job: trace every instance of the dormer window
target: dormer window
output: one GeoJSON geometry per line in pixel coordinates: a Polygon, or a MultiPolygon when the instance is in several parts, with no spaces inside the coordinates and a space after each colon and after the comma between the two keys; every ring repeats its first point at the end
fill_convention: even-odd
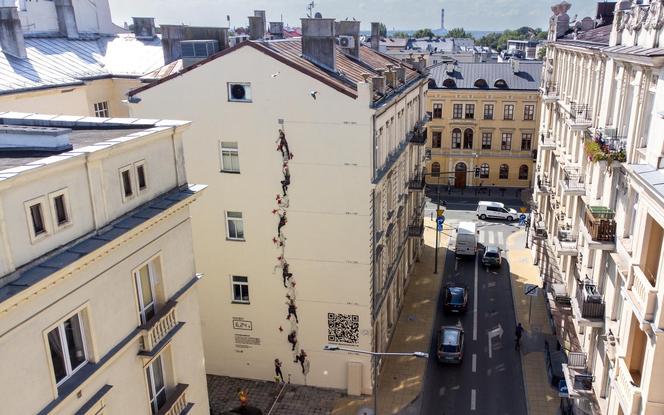
{"type": "Polygon", "coordinates": [[[443,83],[443,87],[448,88],[456,88],[456,83],[453,79],[449,78],[447,78],[443,83]]]}
{"type": "Polygon", "coordinates": [[[474,84],[474,87],[483,89],[487,89],[488,87],[486,80],[482,79],[477,79],[474,84]]]}
{"type": "Polygon", "coordinates": [[[495,81],[494,86],[496,88],[503,89],[507,89],[508,87],[508,86],[505,80],[501,79],[499,79],[495,81]]]}

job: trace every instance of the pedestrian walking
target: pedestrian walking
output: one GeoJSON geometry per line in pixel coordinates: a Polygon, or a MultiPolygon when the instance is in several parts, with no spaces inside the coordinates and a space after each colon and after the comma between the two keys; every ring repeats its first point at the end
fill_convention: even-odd
{"type": "Polygon", "coordinates": [[[524,329],[521,323],[518,323],[518,324],[515,331],[515,350],[520,350],[520,342],[524,329]]]}
{"type": "Polygon", "coordinates": [[[284,382],[284,379],[281,368],[282,364],[278,358],[274,360],[275,372],[275,379],[280,378],[282,383],[284,382]]]}
{"type": "Polygon", "coordinates": [[[299,320],[297,314],[297,307],[295,304],[294,300],[290,297],[288,302],[287,300],[288,310],[288,312],[287,319],[290,320],[291,316],[294,316],[296,320],[297,321],[295,322],[299,324],[299,320]]]}

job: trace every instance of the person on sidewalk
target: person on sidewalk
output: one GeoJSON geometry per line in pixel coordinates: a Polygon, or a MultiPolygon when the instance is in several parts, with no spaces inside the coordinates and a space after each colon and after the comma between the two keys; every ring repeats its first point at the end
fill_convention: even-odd
{"type": "Polygon", "coordinates": [[[275,372],[275,380],[277,380],[277,378],[280,378],[282,383],[284,382],[284,379],[281,368],[282,364],[278,358],[274,360],[275,372]]]}
{"type": "Polygon", "coordinates": [[[518,324],[515,331],[516,340],[515,338],[515,350],[520,350],[520,342],[524,329],[521,323],[518,323],[518,324]]]}

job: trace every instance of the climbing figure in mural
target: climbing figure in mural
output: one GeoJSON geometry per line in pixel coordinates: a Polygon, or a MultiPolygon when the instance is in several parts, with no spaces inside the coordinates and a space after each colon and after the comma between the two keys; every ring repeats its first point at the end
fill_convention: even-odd
{"type": "Polygon", "coordinates": [[[293,274],[289,272],[289,264],[285,261],[284,264],[282,268],[282,273],[283,283],[285,288],[288,288],[287,281],[289,281],[293,275],[293,274]]]}
{"type": "Polygon", "coordinates": [[[279,137],[276,142],[277,142],[278,146],[277,145],[277,150],[281,151],[283,160],[287,161],[293,158],[293,154],[290,152],[287,140],[286,140],[284,131],[283,130],[279,130],[279,137]]]}
{"type": "Polygon", "coordinates": [[[276,200],[278,205],[280,209],[285,209],[289,207],[289,199],[287,195],[281,196],[283,195],[277,194],[276,196],[276,200]]]}
{"type": "Polygon", "coordinates": [[[298,363],[299,362],[302,368],[302,372],[305,376],[308,372],[309,367],[309,363],[307,360],[307,355],[303,349],[301,349],[299,354],[295,357],[294,363],[298,363]],[[306,371],[305,369],[306,366],[306,371]]]}
{"type": "Polygon", "coordinates": [[[297,343],[297,334],[294,330],[290,332],[287,337],[288,342],[290,343],[292,347],[292,351],[296,351],[295,350],[297,343]]]}
{"type": "Polygon", "coordinates": [[[286,213],[284,212],[283,214],[279,214],[278,232],[278,236],[281,237],[281,229],[285,226],[287,222],[286,213]]]}
{"type": "Polygon", "coordinates": [[[286,197],[287,195],[288,186],[291,184],[290,175],[288,165],[287,163],[283,163],[282,171],[284,175],[284,180],[281,181],[283,196],[286,197]]]}
{"type": "Polygon", "coordinates": [[[299,320],[297,314],[297,306],[295,305],[294,298],[293,298],[289,295],[287,295],[288,300],[286,303],[288,307],[288,312],[287,319],[290,320],[291,316],[295,316],[295,320],[299,325],[299,320]]]}
{"type": "Polygon", "coordinates": [[[283,384],[284,379],[281,368],[282,364],[282,363],[277,357],[274,361],[275,371],[275,381],[278,381],[279,378],[283,384]]]}

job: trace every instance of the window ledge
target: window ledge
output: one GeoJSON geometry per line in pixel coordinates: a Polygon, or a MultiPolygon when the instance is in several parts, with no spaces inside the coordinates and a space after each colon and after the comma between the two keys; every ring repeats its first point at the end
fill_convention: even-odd
{"type": "Polygon", "coordinates": [[[223,169],[219,171],[221,172],[219,173],[234,174],[240,174],[240,171],[225,170],[223,169]]]}
{"type": "Polygon", "coordinates": [[[232,300],[231,303],[233,304],[250,305],[250,302],[248,301],[244,301],[232,300]]]}
{"type": "Polygon", "coordinates": [[[246,239],[242,238],[241,239],[237,238],[232,238],[226,237],[227,242],[228,241],[235,242],[246,242],[246,239]]]}

